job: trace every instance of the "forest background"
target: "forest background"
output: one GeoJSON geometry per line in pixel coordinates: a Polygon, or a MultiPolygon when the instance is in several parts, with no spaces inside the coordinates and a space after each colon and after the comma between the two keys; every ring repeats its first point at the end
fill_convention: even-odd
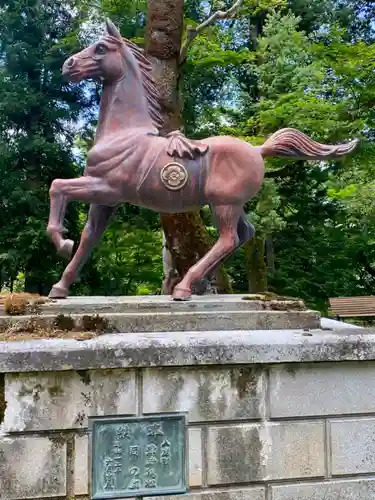
{"type": "MultiPolygon", "coordinates": [[[[103,30],[106,15],[118,25],[122,35],[143,46],[156,68],[163,68],[164,80],[158,81],[166,123],[164,133],[179,127],[191,138],[228,134],[258,145],[270,134],[283,127],[295,127],[322,143],[337,143],[360,136],[362,145],[355,155],[341,162],[267,161],[267,177],[260,194],[246,205],[246,214],[257,230],[256,237],[227,261],[217,280],[218,291],[238,293],[268,291],[304,299],[308,304],[325,312],[329,297],[374,294],[375,284],[375,110],[375,52],[374,1],[339,0],[243,0],[232,16],[224,16],[196,29],[219,10],[231,12],[234,1],[184,0],[0,0],[0,289],[46,294],[66,265],[58,258],[45,233],[49,209],[48,190],[53,179],[76,177],[83,171],[86,151],[92,145],[101,87],[90,81],[73,87],[61,78],[61,65],[68,56],[96,40],[103,30]]],[[[111,295],[149,294],[160,293],[163,274],[161,216],[140,207],[123,205],[74,287],[74,294],[111,295]]],[[[205,208],[198,214],[162,216],[162,223],[175,269],[180,275],[217,237],[209,211],[205,208]]],[[[65,226],[77,242],[87,216],[87,205],[71,203],[65,226]]]]}

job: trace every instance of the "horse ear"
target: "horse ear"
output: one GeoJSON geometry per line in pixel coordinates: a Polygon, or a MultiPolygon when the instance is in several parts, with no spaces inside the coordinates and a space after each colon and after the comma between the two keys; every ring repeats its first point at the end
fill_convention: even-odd
{"type": "Polygon", "coordinates": [[[122,37],[118,29],[112,21],[108,18],[106,20],[106,28],[109,35],[114,37],[120,40],[122,40],[122,37]]]}

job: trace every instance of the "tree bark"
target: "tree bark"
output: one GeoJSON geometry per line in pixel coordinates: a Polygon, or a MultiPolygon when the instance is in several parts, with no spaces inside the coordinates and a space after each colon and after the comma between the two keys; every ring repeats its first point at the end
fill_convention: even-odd
{"type": "Polygon", "coordinates": [[[159,132],[163,135],[180,128],[181,124],[180,118],[181,106],[179,94],[179,82],[180,78],[179,63],[179,58],[183,28],[184,10],[184,0],[148,0],[148,18],[146,32],[146,40],[145,51],[153,67],[153,75],[160,94],[160,100],[164,121],[164,128],[159,132]]]}
{"type": "MultiPolygon", "coordinates": [[[[148,16],[145,51],[153,67],[153,74],[160,96],[164,125],[160,133],[164,135],[170,132],[181,128],[181,114],[182,102],[179,89],[180,85],[180,57],[184,15],[184,0],[148,0],[148,16]]],[[[161,214],[161,222],[168,248],[164,250],[165,272],[172,276],[166,276],[163,288],[163,293],[171,293],[171,290],[186,273],[188,269],[207,253],[211,246],[211,242],[205,226],[198,211],[192,213],[170,214],[161,214]],[[180,279],[175,278],[173,269],[166,270],[170,263],[166,251],[170,252],[174,268],[180,279]]],[[[228,279],[220,273],[221,289],[229,292],[230,287],[228,279]]]]}
{"type": "Polygon", "coordinates": [[[266,239],[266,256],[267,268],[269,272],[275,272],[275,251],[274,247],[272,234],[269,234],[266,239]]]}
{"type": "Polygon", "coordinates": [[[265,260],[265,236],[257,232],[253,239],[245,244],[245,257],[246,267],[248,270],[248,277],[249,293],[258,293],[267,291],[268,287],[267,276],[267,268],[265,260]]]}

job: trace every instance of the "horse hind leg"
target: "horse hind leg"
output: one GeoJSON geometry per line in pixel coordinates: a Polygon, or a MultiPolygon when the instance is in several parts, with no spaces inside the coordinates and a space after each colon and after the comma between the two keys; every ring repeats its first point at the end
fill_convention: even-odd
{"type": "Polygon", "coordinates": [[[220,266],[229,258],[241,247],[248,241],[254,237],[255,233],[255,229],[253,225],[248,221],[246,215],[243,210],[239,218],[237,226],[237,232],[239,240],[236,248],[230,254],[225,256],[215,267],[210,270],[206,276],[207,280],[211,282],[214,278],[220,266]]]}
{"type": "Polygon", "coordinates": [[[200,280],[216,267],[230,254],[237,248],[240,240],[237,232],[238,221],[242,211],[242,207],[230,205],[213,206],[213,211],[216,218],[219,231],[219,237],[217,241],[207,254],[193,266],[189,270],[181,282],[174,288],[173,295],[173,300],[189,300],[191,297],[193,283],[200,280]]]}
{"type": "Polygon", "coordinates": [[[253,225],[248,221],[245,212],[243,212],[240,217],[238,223],[237,230],[239,238],[239,243],[238,248],[239,248],[245,244],[245,243],[253,238],[255,234],[255,229],[253,225]]]}

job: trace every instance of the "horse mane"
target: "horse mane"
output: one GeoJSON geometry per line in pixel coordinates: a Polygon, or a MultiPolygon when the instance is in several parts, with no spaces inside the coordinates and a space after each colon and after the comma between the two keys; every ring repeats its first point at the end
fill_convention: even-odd
{"type": "Polygon", "coordinates": [[[122,38],[125,45],[131,52],[135,58],[140,70],[143,86],[147,100],[149,114],[155,127],[159,129],[163,126],[164,120],[161,113],[160,94],[156,86],[152,73],[152,65],[138,46],[129,40],[122,38]]]}
{"type": "Polygon", "coordinates": [[[107,32],[101,37],[106,41],[117,46],[123,44],[131,53],[134,57],[139,68],[144,91],[147,101],[149,114],[154,126],[159,129],[163,126],[164,120],[161,113],[160,94],[156,86],[152,73],[152,66],[150,62],[143,53],[143,50],[134,43],[127,39],[122,37],[120,39],[107,32]]]}

